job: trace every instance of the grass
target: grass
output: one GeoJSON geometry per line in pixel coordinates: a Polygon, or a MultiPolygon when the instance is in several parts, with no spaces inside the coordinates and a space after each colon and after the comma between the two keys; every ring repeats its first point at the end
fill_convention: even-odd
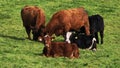
{"type": "MultiPolygon", "coordinates": [[[[119,68],[120,66],[120,52],[119,54],[120,48],[120,25],[119,20],[120,22],[120,8],[119,4],[120,4],[119,0],[98,0],[100,1],[92,0],[51,0],[53,1],[47,0],[28,0],[30,1],[24,0],[1,0],[0,3],[0,68],[119,68]],[[93,52],[88,50],[84,50],[80,49],[80,58],[78,59],[70,59],[61,57],[57,58],[48,58],[42,55],[43,44],[38,42],[33,41],[26,39],[27,35],[23,26],[22,25],[22,21],[20,15],[20,13],[21,9],[26,5],[35,5],[44,9],[46,17],[46,23],[50,20],[51,16],[56,12],[60,10],[65,9],[75,8],[83,6],[88,12],[89,15],[99,14],[102,16],[103,16],[105,23],[105,29],[104,44],[102,45],[98,44],[97,47],[98,48],[96,52],[93,52]]],[[[61,41],[62,39],[61,35],[60,37],[57,37],[56,41],[61,41]]]]}

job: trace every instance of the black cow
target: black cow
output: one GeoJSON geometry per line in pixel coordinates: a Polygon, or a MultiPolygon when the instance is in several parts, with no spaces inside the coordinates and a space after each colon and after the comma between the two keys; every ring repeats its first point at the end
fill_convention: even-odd
{"type": "Polygon", "coordinates": [[[97,45],[96,44],[96,40],[94,36],[92,35],[90,35],[88,36],[82,33],[76,34],[78,33],[72,33],[74,32],[70,33],[70,31],[69,34],[70,34],[69,41],[67,40],[65,40],[69,42],[67,43],[76,43],[79,48],[86,49],[90,49],[96,51],[97,45]]]}
{"type": "Polygon", "coordinates": [[[97,14],[98,15],[95,15],[89,16],[90,28],[90,33],[95,36],[95,37],[97,41],[95,42],[99,43],[98,32],[100,32],[101,42],[101,44],[103,44],[104,30],[104,24],[103,17],[97,14]]]}

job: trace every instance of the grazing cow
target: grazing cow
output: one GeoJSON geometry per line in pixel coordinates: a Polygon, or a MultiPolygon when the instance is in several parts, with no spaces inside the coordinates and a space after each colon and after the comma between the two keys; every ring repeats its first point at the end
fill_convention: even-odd
{"type": "Polygon", "coordinates": [[[82,33],[76,34],[78,33],[74,33],[70,32],[69,31],[70,37],[67,41],[70,43],[76,43],[79,48],[86,49],[86,48],[96,51],[96,40],[94,36],[90,35],[88,36],[82,33]]]}
{"type": "Polygon", "coordinates": [[[66,42],[54,42],[50,41],[52,40],[51,36],[47,35],[46,35],[43,40],[44,40],[44,45],[45,45],[43,50],[43,54],[48,57],[57,57],[62,56],[70,58],[79,58],[79,50],[76,44],[72,43],[74,44],[70,44],[66,42]]]}
{"type": "Polygon", "coordinates": [[[44,11],[41,9],[35,6],[25,6],[21,11],[21,17],[23,22],[23,26],[25,27],[27,35],[28,35],[28,39],[31,39],[30,34],[30,33],[32,29],[33,39],[33,40],[37,40],[38,38],[38,36],[42,36],[43,35],[43,31],[45,27],[45,18],[44,11]]]}
{"type": "Polygon", "coordinates": [[[89,29],[89,24],[88,15],[86,11],[85,11],[83,7],[79,7],[81,8],[76,8],[72,9],[64,10],[59,11],[53,15],[51,19],[47,25],[45,31],[48,35],[52,36],[54,33],[56,36],[63,35],[64,39],[66,34],[68,31],[73,31],[73,30],[77,31],[78,30],[83,26],[85,27],[86,33],[88,36],[90,34],[89,29]]]}

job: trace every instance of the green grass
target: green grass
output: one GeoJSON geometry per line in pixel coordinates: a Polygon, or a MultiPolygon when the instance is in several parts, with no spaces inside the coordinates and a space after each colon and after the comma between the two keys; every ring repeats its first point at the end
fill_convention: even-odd
{"type": "MultiPolygon", "coordinates": [[[[120,48],[120,4],[119,0],[74,0],[51,0],[53,1],[47,0],[2,0],[0,2],[0,68],[120,68],[120,52],[119,54],[120,48]],[[43,44],[38,42],[28,40],[27,38],[26,40],[27,35],[23,26],[22,25],[22,21],[20,15],[20,13],[21,9],[26,5],[35,5],[44,9],[46,17],[46,23],[50,20],[51,16],[56,12],[63,9],[67,9],[80,7],[82,6],[88,11],[89,15],[99,14],[102,16],[103,16],[105,23],[105,29],[104,44],[102,45],[98,44],[97,47],[97,51],[95,52],[93,52],[89,50],[84,50],[80,49],[80,58],[78,59],[70,59],[61,57],[57,58],[48,58],[42,55],[43,44]]],[[[58,41],[62,40],[62,38],[61,36],[56,39],[58,41]]]]}

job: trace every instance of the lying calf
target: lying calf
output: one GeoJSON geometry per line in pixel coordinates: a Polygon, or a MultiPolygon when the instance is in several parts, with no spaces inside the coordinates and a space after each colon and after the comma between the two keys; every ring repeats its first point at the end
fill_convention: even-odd
{"type": "Polygon", "coordinates": [[[43,40],[44,40],[44,44],[45,46],[43,50],[43,54],[48,57],[50,56],[53,57],[57,57],[62,56],[70,58],[79,58],[79,49],[76,44],[72,43],[74,44],[72,44],[65,42],[54,42],[50,41],[53,39],[48,35],[46,35],[43,40]]]}
{"type": "Polygon", "coordinates": [[[96,50],[97,46],[96,48],[96,41],[95,37],[94,37],[91,35],[87,36],[83,33],[78,33],[80,34],[69,32],[68,32],[66,37],[66,41],[69,43],[76,43],[79,48],[86,49],[87,48],[92,50],[96,50]]]}

